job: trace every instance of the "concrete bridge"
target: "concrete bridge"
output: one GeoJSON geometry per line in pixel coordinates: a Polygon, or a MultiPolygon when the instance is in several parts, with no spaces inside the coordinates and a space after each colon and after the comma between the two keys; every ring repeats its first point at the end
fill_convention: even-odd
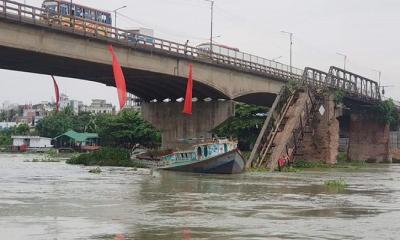
{"type": "Polygon", "coordinates": [[[99,23],[73,17],[64,18],[60,16],[47,18],[42,9],[7,0],[0,0],[0,68],[28,72],[82,79],[114,86],[113,75],[111,65],[112,59],[108,51],[108,45],[113,44],[125,74],[128,91],[144,99],[143,114],[145,118],[162,131],[163,147],[175,147],[180,145],[181,139],[210,137],[209,131],[234,115],[234,101],[267,106],[272,106],[279,92],[290,80],[324,88],[344,91],[346,99],[355,104],[373,104],[380,100],[379,87],[376,82],[333,66],[328,73],[307,67],[305,71],[256,56],[240,52],[223,53],[209,52],[182,44],[161,39],[154,38],[150,41],[146,41],[147,36],[137,35],[134,41],[130,32],[99,23]],[[184,97],[189,63],[194,65],[194,91],[193,96],[201,100],[207,98],[229,100],[224,102],[218,101],[208,103],[200,101],[195,103],[193,116],[189,117],[179,114],[182,107],[180,103],[167,104],[161,103],[148,103],[154,99],[161,101],[168,98],[173,100],[184,97]]]}
{"type": "Polygon", "coordinates": [[[155,99],[162,100],[167,98],[176,99],[184,97],[188,71],[188,63],[194,63],[194,96],[200,98],[227,99],[262,105],[271,105],[276,95],[289,78],[299,78],[303,72],[299,69],[293,68],[291,74],[288,66],[244,53],[236,53],[242,56],[232,57],[216,53],[210,55],[198,49],[169,41],[153,38],[153,42],[130,41],[127,37],[130,32],[106,26],[109,32],[105,33],[97,30],[105,26],[97,22],[83,23],[87,28],[80,30],[75,26],[70,27],[70,22],[59,22],[44,20],[42,10],[38,8],[23,5],[10,1],[1,0],[0,5],[0,49],[1,53],[0,67],[6,69],[89,80],[114,86],[113,74],[110,67],[112,60],[108,51],[108,44],[113,44],[122,65],[127,82],[128,91],[147,101],[155,99]]]}

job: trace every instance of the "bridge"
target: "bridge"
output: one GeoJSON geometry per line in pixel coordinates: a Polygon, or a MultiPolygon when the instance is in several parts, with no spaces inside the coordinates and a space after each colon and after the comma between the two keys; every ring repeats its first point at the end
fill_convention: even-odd
{"type": "Polygon", "coordinates": [[[127,90],[144,100],[143,116],[162,132],[164,147],[178,146],[179,139],[202,137],[210,137],[209,131],[234,114],[233,101],[272,107],[283,87],[289,82],[297,82],[311,86],[343,91],[347,99],[360,104],[373,104],[380,101],[379,87],[376,82],[353,73],[332,66],[328,73],[311,68],[303,70],[250,54],[234,51],[229,53],[209,52],[188,45],[151,37],[151,41],[147,41],[148,37],[140,34],[133,40],[130,31],[117,28],[97,22],[71,16],[67,18],[57,15],[48,18],[43,9],[7,0],[0,0],[0,67],[5,69],[83,79],[114,86],[113,74],[111,66],[112,60],[107,47],[109,43],[113,45],[122,65],[127,82],[127,90]],[[195,103],[193,116],[189,118],[180,114],[181,104],[173,101],[184,96],[189,63],[193,63],[194,73],[194,82],[193,96],[201,100],[195,103]],[[216,99],[224,99],[229,101],[214,101],[210,103],[200,101],[207,98],[216,99]],[[160,103],[164,99],[170,99],[175,103],[167,104],[160,103]],[[156,98],[158,103],[148,103],[156,98]]]}

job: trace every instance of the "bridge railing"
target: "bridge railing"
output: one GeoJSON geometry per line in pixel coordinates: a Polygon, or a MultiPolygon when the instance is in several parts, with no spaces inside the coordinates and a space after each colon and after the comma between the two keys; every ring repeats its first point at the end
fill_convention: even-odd
{"type": "Polygon", "coordinates": [[[315,69],[309,67],[304,70],[303,80],[305,83],[319,87],[326,87],[342,91],[346,93],[346,95],[362,100],[377,101],[381,99],[381,97],[378,83],[374,81],[369,79],[345,70],[332,66],[328,73],[315,69]]]}
{"type": "Polygon", "coordinates": [[[221,64],[254,72],[285,80],[300,80],[303,74],[303,70],[250,54],[236,51],[226,53],[218,52],[210,52],[194,47],[188,45],[144,35],[121,29],[108,25],[94,21],[73,16],[64,16],[56,14],[48,14],[43,9],[19,3],[20,2],[5,0],[0,0],[0,17],[16,21],[37,25],[44,27],[81,35],[127,46],[152,51],[159,51],[191,58],[215,64],[221,64]]]}

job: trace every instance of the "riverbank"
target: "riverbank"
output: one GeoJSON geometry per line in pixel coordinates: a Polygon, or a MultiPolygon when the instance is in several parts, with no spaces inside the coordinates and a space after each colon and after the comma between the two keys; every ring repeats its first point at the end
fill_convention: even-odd
{"type": "Polygon", "coordinates": [[[114,148],[104,147],[97,151],[90,153],[85,153],[74,156],[65,162],[68,164],[74,165],[95,166],[104,166],[125,167],[136,167],[145,168],[145,165],[132,161],[130,152],[128,150],[120,148],[114,148]]]}

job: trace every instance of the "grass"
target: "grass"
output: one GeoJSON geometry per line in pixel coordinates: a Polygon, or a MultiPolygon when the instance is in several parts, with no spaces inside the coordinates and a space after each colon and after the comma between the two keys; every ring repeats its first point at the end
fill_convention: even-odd
{"type": "Polygon", "coordinates": [[[65,162],[68,164],[78,165],[93,166],[105,166],[126,167],[136,167],[141,168],[146,166],[132,161],[130,157],[130,153],[128,150],[119,148],[111,148],[107,147],[95,152],[82,154],[75,156],[65,162]]]}

